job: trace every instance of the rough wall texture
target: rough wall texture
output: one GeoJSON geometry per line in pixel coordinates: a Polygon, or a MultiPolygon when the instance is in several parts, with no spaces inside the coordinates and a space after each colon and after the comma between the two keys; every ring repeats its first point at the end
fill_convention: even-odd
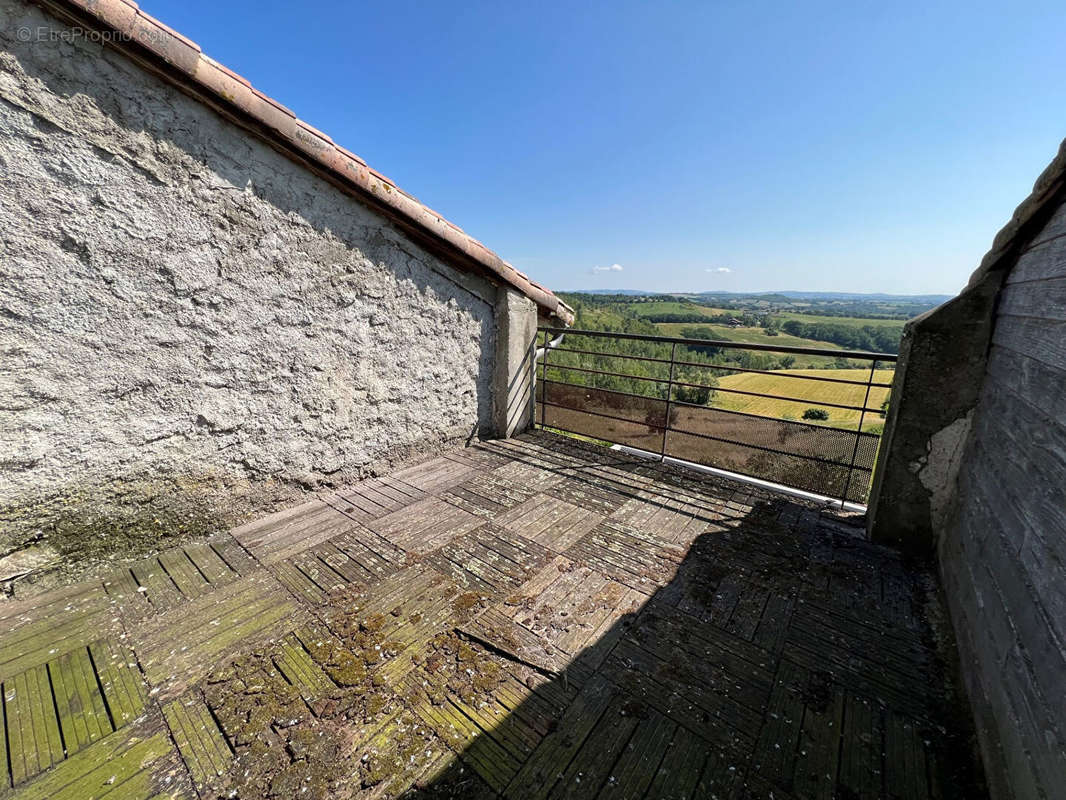
{"type": "Polygon", "coordinates": [[[933,522],[950,514],[953,481],[968,420],[979,396],[992,327],[993,311],[1002,276],[998,271],[943,305],[909,322],[904,331],[884,434],[870,492],[868,523],[872,540],[928,557],[934,553],[939,529],[933,522]]]}
{"type": "Polygon", "coordinates": [[[467,436],[492,424],[496,287],[454,270],[416,246],[357,202],[115,53],[89,41],[18,41],[15,30],[59,25],[23,0],[0,0],[0,506],[89,485],[219,475],[252,482],[341,482],[396,454],[467,436]]]}
{"type": "Polygon", "coordinates": [[[985,754],[986,767],[997,797],[1031,800],[1063,796],[1066,785],[1066,343],[1066,205],[1060,205],[1052,218],[1026,245],[1008,275],[996,309],[994,331],[979,399],[958,474],[955,512],[939,542],[940,569],[960,645],[961,659],[985,754]]]}

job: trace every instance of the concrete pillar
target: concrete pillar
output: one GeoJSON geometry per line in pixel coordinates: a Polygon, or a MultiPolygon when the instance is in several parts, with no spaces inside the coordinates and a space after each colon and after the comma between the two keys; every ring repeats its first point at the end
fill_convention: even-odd
{"type": "Polygon", "coordinates": [[[973,411],[982,386],[992,328],[995,303],[1003,278],[1002,272],[993,272],[952,300],[911,321],[905,328],[886,423],[872,482],[867,516],[870,539],[921,556],[932,556],[954,508],[956,478],[973,411]]]}
{"type": "Polygon", "coordinates": [[[510,287],[502,286],[498,289],[496,305],[496,353],[493,392],[493,434],[499,438],[507,438],[528,428],[532,421],[533,361],[538,316],[536,304],[510,287]]]}

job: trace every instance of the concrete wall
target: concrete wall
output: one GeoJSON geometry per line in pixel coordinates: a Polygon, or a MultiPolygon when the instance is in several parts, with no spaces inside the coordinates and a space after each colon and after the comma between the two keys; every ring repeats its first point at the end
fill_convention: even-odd
{"type": "Polygon", "coordinates": [[[1066,145],[1005,229],[961,296],[907,325],[886,430],[873,485],[869,521],[871,537],[919,555],[936,556],[959,649],[959,669],[973,708],[986,772],[994,798],[1034,800],[1061,796],[1066,780],[1066,276],[1066,145]]]}
{"type": "Polygon", "coordinates": [[[1000,294],[982,387],[958,475],[956,509],[939,542],[940,569],[960,645],[963,674],[975,710],[988,770],[999,797],[1034,799],[1061,796],[1066,786],[1066,204],[1058,206],[1051,220],[1024,246],[1000,294]]]}
{"type": "Polygon", "coordinates": [[[524,329],[536,311],[520,294],[500,304],[498,286],[448,266],[349,196],[112,50],[84,40],[20,42],[16,30],[64,27],[23,0],[0,0],[0,504],[7,538],[17,525],[35,524],[34,500],[102,485],[133,485],[159,480],[237,480],[252,506],[257,485],[344,483],[376,464],[498,429],[497,340],[524,329]]]}

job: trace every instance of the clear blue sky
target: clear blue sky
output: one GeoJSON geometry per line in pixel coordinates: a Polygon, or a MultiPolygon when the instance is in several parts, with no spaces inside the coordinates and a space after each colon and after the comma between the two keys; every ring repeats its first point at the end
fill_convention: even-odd
{"type": "Polygon", "coordinates": [[[660,291],[800,289],[910,293],[957,292],[1066,135],[1066,12],[1060,2],[1002,3],[863,3],[395,2],[142,0],[141,7],[199,43],[205,52],[238,72],[552,289],[631,288],[660,291]]]}

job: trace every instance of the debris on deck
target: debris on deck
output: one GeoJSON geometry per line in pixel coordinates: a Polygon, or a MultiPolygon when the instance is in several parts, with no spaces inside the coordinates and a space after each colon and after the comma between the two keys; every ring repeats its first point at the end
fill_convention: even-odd
{"type": "Polygon", "coordinates": [[[890,551],[869,545],[841,518],[737,484],[677,471],[543,433],[476,446],[290,509],[206,542],[178,548],[121,569],[103,580],[0,606],[4,797],[57,799],[178,797],[223,798],[443,797],[482,798],[973,798],[981,792],[966,730],[953,729],[955,699],[926,618],[929,580],[890,551]]]}

